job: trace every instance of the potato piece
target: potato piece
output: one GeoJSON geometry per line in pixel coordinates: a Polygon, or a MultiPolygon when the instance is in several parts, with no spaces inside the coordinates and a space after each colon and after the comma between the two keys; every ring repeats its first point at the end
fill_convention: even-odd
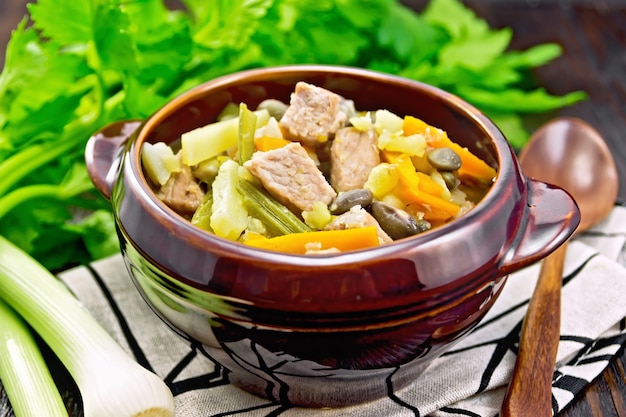
{"type": "Polygon", "coordinates": [[[395,114],[387,110],[377,110],[375,113],[375,123],[374,125],[378,133],[380,134],[384,131],[388,131],[392,133],[402,133],[402,131],[404,120],[395,114]]]}
{"type": "MultiPolygon", "coordinates": [[[[185,165],[192,166],[196,165],[205,160],[216,156],[228,150],[237,146],[239,134],[239,117],[212,123],[185,133],[181,137],[181,141],[182,161],[185,165]]],[[[254,112],[257,117],[257,123],[256,128],[263,126],[269,121],[269,113],[265,110],[259,110],[254,112]]]]}

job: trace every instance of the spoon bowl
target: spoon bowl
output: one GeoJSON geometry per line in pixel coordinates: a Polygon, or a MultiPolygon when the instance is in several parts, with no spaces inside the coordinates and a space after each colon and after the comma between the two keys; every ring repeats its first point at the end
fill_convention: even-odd
{"type": "MultiPolygon", "coordinates": [[[[579,207],[581,219],[576,232],[583,231],[597,224],[609,214],[615,203],[618,191],[618,174],[614,160],[609,149],[599,133],[583,120],[575,118],[559,118],[543,126],[534,133],[526,147],[519,153],[519,161],[526,176],[558,186],[570,193],[579,207]]],[[[515,367],[500,413],[501,417],[552,417],[552,380],[560,336],[560,303],[563,268],[567,246],[566,242],[543,261],[538,280],[523,323],[515,367]]]]}
{"type": "Polygon", "coordinates": [[[577,118],[560,118],[548,123],[536,131],[527,145],[519,154],[519,161],[526,176],[562,187],[573,196],[577,203],[581,212],[581,221],[577,230],[585,230],[601,221],[612,209],[618,195],[618,175],[615,162],[608,147],[600,134],[586,122],[577,118]]]}

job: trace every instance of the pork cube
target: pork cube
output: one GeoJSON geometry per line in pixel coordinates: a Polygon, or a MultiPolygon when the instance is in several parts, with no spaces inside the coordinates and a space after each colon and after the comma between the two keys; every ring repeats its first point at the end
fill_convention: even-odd
{"type": "Polygon", "coordinates": [[[362,188],[367,180],[370,172],[374,167],[380,163],[380,155],[376,144],[377,140],[377,134],[373,129],[362,131],[352,127],[347,127],[339,130],[336,135],[332,143],[330,151],[331,164],[330,179],[331,184],[337,192],[347,191],[362,188]]]}
{"type": "Polygon", "coordinates": [[[327,230],[341,230],[374,226],[376,227],[378,239],[381,244],[388,243],[393,241],[389,235],[383,230],[377,220],[369,213],[364,209],[360,207],[353,207],[352,209],[334,218],[325,228],[327,230]]]}
{"type": "Polygon", "coordinates": [[[315,148],[333,138],[338,129],[345,125],[347,117],[341,106],[342,97],[326,89],[302,82],[298,82],[291,97],[289,106],[280,120],[280,126],[285,137],[290,140],[299,142],[310,147],[315,148]]]}
{"type": "Polygon", "coordinates": [[[203,200],[205,193],[197,182],[190,167],[181,163],[181,170],[172,174],[165,184],[158,189],[157,195],[162,201],[180,215],[191,218],[203,200]]]}
{"type": "Polygon", "coordinates": [[[336,197],[336,192],[327,181],[307,152],[300,143],[294,142],[280,148],[265,152],[255,152],[250,160],[243,164],[255,177],[259,178],[266,190],[279,201],[286,206],[293,210],[310,211],[314,203],[319,201],[327,205],[336,197]]]}

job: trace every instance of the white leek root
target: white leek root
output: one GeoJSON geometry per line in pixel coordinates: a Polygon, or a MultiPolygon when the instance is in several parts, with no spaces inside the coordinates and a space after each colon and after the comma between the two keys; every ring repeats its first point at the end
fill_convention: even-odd
{"type": "Polygon", "coordinates": [[[148,371],[131,358],[100,325],[60,281],[40,264],[5,238],[0,235],[0,297],[22,316],[41,337],[58,357],[76,382],[82,396],[85,417],[170,417],[174,415],[173,394],[158,376],[148,371]]]}
{"type": "Polygon", "coordinates": [[[26,324],[13,309],[0,299],[0,363],[0,377],[16,417],[38,416],[55,417],[67,417],[68,413],[35,339],[26,324]]]}

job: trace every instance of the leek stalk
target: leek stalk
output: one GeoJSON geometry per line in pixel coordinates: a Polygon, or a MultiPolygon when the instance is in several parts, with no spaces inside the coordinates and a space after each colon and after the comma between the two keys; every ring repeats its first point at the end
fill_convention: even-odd
{"type": "Polygon", "coordinates": [[[38,417],[42,416],[51,417],[67,417],[68,413],[35,339],[26,324],[9,305],[0,300],[0,353],[0,377],[16,417],[38,417]]]}
{"type": "Polygon", "coordinates": [[[85,417],[170,417],[174,415],[174,403],[172,393],[161,379],[141,366],[129,356],[59,280],[39,263],[4,237],[0,236],[0,298],[8,304],[35,330],[62,362],[78,386],[83,402],[85,417]]]}

